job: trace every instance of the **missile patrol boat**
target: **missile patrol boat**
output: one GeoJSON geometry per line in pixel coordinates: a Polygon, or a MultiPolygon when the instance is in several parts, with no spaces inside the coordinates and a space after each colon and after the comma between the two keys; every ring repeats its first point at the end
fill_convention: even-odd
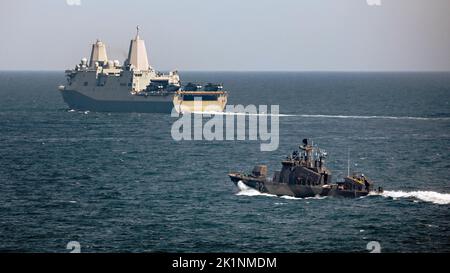
{"type": "Polygon", "coordinates": [[[190,83],[182,87],[178,71],[174,70],[166,74],[157,71],[149,65],[144,41],[139,37],[139,27],[137,27],[137,33],[135,38],[130,41],[128,56],[123,65],[117,60],[108,60],[105,43],[98,40],[92,45],[90,59],[82,58],[80,63],[73,69],[65,71],[67,79],[67,84],[58,86],[64,100],[71,109],[104,112],[151,112],[170,113],[174,108],[177,112],[210,111],[223,111],[227,101],[227,92],[223,90],[222,85],[209,83],[204,88],[199,84],[190,83]]]}
{"type": "Polygon", "coordinates": [[[251,174],[235,172],[229,174],[231,181],[238,186],[240,182],[246,186],[257,190],[261,192],[281,196],[286,195],[300,198],[322,196],[360,197],[368,195],[372,191],[381,193],[384,190],[380,187],[374,191],[374,183],[363,174],[349,174],[341,181],[333,183],[331,171],[325,167],[326,152],[309,144],[307,139],[304,139],[299,151],[295,151],[280,163],[283,165],[281,171],[276,171],[271,179],[267,174],[267,166],[263,165],[256,165],[251,174]]]}

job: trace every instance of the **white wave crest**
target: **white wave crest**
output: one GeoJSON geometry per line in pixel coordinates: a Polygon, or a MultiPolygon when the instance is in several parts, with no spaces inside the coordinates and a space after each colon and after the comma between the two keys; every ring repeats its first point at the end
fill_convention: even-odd
{"type": "Polygon", "coordinates": [[[408,192],[402,191],[384,191],[381,195],[385,197],[390,197],[395,199],[398,198],[414,198],[422,201],[429,202],[441,205],[445,205],[450,204],[450,194],[444,193],[440,193],[432,191],[412,191],[408,192]]]}
{"type": "Polygon", "coordinates": [[[262,193],[257,190],[250,187],[244,184],[242,181],[238,181],[237,186],[239,190],[239,192],[235,195],[252,196],[269,196],[276,197],[276,195],[266,194],[268,193],[262,193]]]}

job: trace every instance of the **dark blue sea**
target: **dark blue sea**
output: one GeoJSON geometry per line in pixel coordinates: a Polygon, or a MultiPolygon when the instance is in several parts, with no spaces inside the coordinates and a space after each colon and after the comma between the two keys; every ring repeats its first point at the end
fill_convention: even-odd
{"type": "Polygon", "coordinates": [[[79,241],[82,252],[367,252],[367,244],[372,241],[379,242],[382,252],[450,252],[450,73],[312,73],[290,72],[181,72],[182,81],[222,82],[229,93],[229,104],[280,105],[280,148],[270,152],[260,152],[260,141],[174,141],[171,136],[171,125],[176,119],[167,114],[105,113],[70,111],[56,87],[66,81],[62,72],[0,72],[0,252],[70,252],[66,248],[68,241],[79,241]],[[281,168],[280,161],[298,147],[304,137],[328,151],[328,166],[332,171],[335,179],[346,174],[349,149],[352,170],[361,171],[385,189],[385,193],[356,199],[322,198],[301,199],[271,196],[235,187],[227,177],[229,171],[250,171],[255,164],[267,164],[270,173],[281,168]]]}

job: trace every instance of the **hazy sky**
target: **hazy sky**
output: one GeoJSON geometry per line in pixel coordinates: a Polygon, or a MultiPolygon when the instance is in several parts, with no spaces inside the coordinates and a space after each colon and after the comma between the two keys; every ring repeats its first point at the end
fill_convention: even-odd
{"type": "Polygon", "coordinates": [[[108,0],[0,0],[0,70],[60,70],[74,67],[83,56],[89,57],[91,43],[99,38],[107,44],[109,58],[123,61],[127,53],[130,39],[135,35],[135,25],[140,24],[141,36],[145,40],[151,66],[161,70],[176,69],[185,70],[445,70],[450,71],[450,0],[381,0],[382,6],[369,6],[364,0],[145,0],[112,1],[108,0]],[[66,3],[80,1],[81,5],[70,5],[66,3]]]}

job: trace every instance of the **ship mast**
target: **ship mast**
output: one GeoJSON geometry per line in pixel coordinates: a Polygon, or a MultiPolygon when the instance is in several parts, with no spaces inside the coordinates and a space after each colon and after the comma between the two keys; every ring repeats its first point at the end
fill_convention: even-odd
{"type": "Polygon", "coordinates": [[[138,25],[136,28],[136,36],[135,38],[131,40],[129,50],[127,61],[128,64],[133,65],[134,69],[136,70],[143,71],[147,71],[149,68],[149,64],[148,60],[147,53],[144,41],[139,36],[140,29],[138,25]]]}

